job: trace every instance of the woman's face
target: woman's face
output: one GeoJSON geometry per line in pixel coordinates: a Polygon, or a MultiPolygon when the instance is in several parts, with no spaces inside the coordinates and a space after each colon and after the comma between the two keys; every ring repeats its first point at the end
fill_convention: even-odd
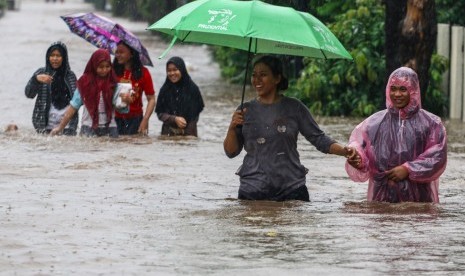
{"type": "Polygon", "coordinates": [[[107,77],[111,70],[112,70],[111,63],[108,61],[102,61],[98,66],[96,69],[96,72],[99,77],[103,78],[107,77]]]}
{"type": "Polygon", "coordinates": [[[410,94],[407,87],[403,86],[396,86],[392,85],[391,87],[390,85],[390,98],[394,106],[395,107],[399,109],[403,108],[409,104],[410,100],[410,94]]]}
{"type": "Polygon", "coordinates": [[[117,47],[115,55],[116,59],[119,64],[124,64],[122,65],[130,64],[132,57],[133,56],[130,49],[125,45],[123,44],[118,44],[117,47]]]}
{"type": "Polygon", "coordinates": [[[172,63],[169,63],[167,66],[167,76],[169,80],[173,83],[176,83],[180,81],[182,76],[182,74],[180,70],[172,63]]]}
{"type": "Polygon", "coordinates": [[[271,70],[268,66],[263,63],[257,63],[254,67],[252,74],[251,81],[252,85],[256,91],[258,96],[263,97],[273,95],[277,93],[277,86],[281,80],[281,76],[274,76],[271,70]]]}
{"type": "Polygon", "coordinates": [[[63,58],[59,50],[56,49],[52,51],[49,57],[49,61],[52,68],[56,70],[57,69],[61,67],[63,62],[63,58]]]}

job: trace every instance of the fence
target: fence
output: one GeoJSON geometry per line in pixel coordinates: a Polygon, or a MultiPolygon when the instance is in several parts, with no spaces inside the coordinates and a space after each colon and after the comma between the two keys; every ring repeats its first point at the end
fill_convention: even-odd
{"type": "Polygon", "coordinates": [[[464,49],[465,35],[465,27],[459,26],[451,26],[447,24],[438,24],[437,50],[438,54],[442,55],[450,60],[450,66],[449,71],[444,74],[442,88],[444,93],[448,95],[450,100],[449,118],[462,120],[465,123],[465,67],[464,69],[465,61],[464,49]]]}

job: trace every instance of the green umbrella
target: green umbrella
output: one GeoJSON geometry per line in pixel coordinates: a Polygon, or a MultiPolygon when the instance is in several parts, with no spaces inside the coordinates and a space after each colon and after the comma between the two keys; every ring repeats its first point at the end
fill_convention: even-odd
{"type": "MultiPolygon", "coordinates": [[[[173,39],[170,45],[160,58],[168,52],[177,40],[184,42],[192,42],[231,47],[248,51],[249,55],[246,68],[247,71],[250,60],[250,54],[262,53],[291,55],[330,59],[342,58],[352,60],[351,56],[339,41],[323,23],[309,13],[296,11],[292,8],[268,4],[258,0],[247,1],[225,0],[198,0],[184,5],[165,16],[146,29],[153,30],[172,35],[173,39]]],[[[244,98],[245,86],[244,82],[242,99],[244,98]]]]}

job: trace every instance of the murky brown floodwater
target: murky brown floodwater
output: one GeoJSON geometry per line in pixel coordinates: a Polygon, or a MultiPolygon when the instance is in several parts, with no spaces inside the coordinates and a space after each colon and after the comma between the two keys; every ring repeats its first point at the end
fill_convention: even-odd
{"type": "MultiPolygon", "coordinates": [[[[312,202],[245,202],[236,200],[239,179],[234,174],[243,157],[230,160],[223,153],[222,142],[231,114],[239,102],[240,87],[229,86],[220,80],[217,65],[213,63],[204,47],[176,46],[168,57],[175,54],[183,56],[189,65],[193,78],[201,87],[207,105],[199,125],[200,139],[174,140],[158,139],[161,123],[153,116],[150,123],[151,133],[147,138],[97,139],[40,136],[34,133],[30,119],[34,102],[24,96],[24,87],[31,74],[45,62],[45,50],[52,41],[61,40],[68,44],[72,68],[79,76],[95,48],[80,38],[70,33],[59,15],[80,11],[90,11],[91,7],[81,1],[66,0],[64,4],[29,0],[22,0],[21,11],[9,12],[0,21],[0,39],[2,58],[0,96],[0,123],[2,128],[9,123],[16,123],[20,129],[18,133],[11,134],[0,131],[0,275],[163,275],[167,274],[222,275],[457,275],[465,273],[465,196],[464,192],[465,126],[459,122],[447,122],[450,149],[448,166],[441,180],[439,205],[419,204],[369,204],[365,202],[366,184],[351,183],[343,169],[344,159],[319,153],[305,140],[299,145],[303,164],[309,168],[308,185],[312,202]]],[[[154,37],[147,36],[144,24],[117,20],[142,36],[155,64],[151,70],[157,91],[163,82],[165,59],[156,59],[166,46],[154,37]]],[[[344,144],[352,128],[360,120],[340,118],[316,118],[323,129],[344,144]]]]}

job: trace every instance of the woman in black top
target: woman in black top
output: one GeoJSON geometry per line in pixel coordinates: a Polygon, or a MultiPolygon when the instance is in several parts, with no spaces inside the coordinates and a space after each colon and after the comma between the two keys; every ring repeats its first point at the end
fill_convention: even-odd
{"type": "MultiPolygon", "coordinates": [[[[68,52],[64,43],[60,42],[54,42],[48,49],[45,56],[46,60],[45,67],[41,67],[32,75],[25,88],[25,96],[32,99],[37,96],[33,112],[32,119],[34,127],[38,133],[48,133],[60,123],[66,109],[76,89],[76,77],[73,71],[71,71],[68,59],[68,52]]],[[[75,114],[62,133],[68,135],[76,135],[76,131],[78,123],[78,114],[75,114]]]]}
{"type": "Polygon", "coordinates": [[[183,59],[179,57],[172,57],[167,61],[166,68],[167,76],[165,81],[159,92],[155,111],[159,119],[163,122],[161,134],[170,136],[175,135],[193,136],[197,137],[197,124],[200,112],[204,109],[204,103],[199,88],[192,80],[188,73],[183,59]]]}

